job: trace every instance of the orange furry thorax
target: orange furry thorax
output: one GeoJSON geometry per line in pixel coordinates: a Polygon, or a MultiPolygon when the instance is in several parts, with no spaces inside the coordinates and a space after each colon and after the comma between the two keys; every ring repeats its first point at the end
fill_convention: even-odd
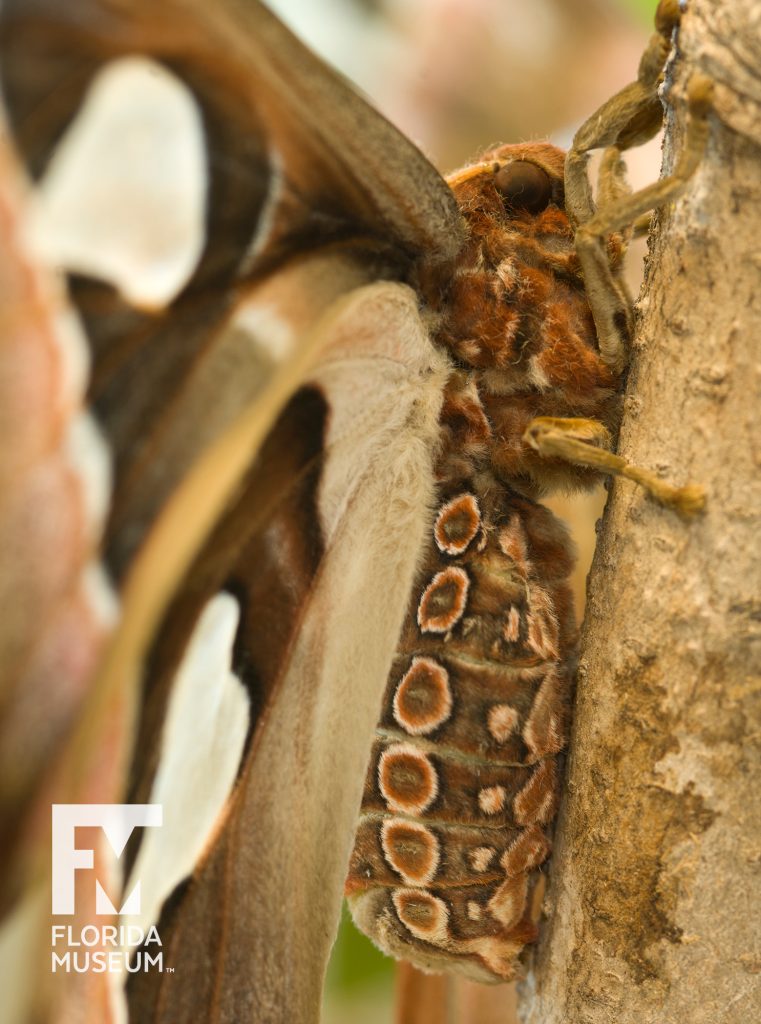
{"type": "MultiPolygon", "coordinates": [[[[451,386],[458,393],[468,381],[468,398],[449,399],[449,404],[480,404],[487,427],[479,432],[478,445],[499,477],[534,495],[557,486],[588,486],[593,474],[540,457],[522,439],[530,420],[539,416],[596,418],[615,433],[620,413],[619,382],[598,351],[594,325],[574,244],[574,230],[564,209],[563,152],[548,143],[501,146],[484,154],[479,164],[452,175],[449,180],[467,227],[467,239],[449,279],[426,297],[441,315],[435,340],[451,352],[459,371],[451,386]],[[495,184],[495,169],[513,161],[524,161],[541,166],[552,182],[552,199],[538,214],[507,207],[495,184]]],[[[460,451],[474,449],[474,415],[471,407],[467,427],[456,431],[460,451]]],[[[617,261],[623,252],[620,240],[612,240],[611,259],[617,261]]]]}

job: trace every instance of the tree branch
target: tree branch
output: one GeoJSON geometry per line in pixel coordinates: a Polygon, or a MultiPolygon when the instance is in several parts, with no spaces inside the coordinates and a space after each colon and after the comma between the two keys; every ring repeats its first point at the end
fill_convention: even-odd
{"type": "Polygon", "coordinates": [[[685,85],[694,70],[706,73],[716,81],[716,105],[708,151],[684,199],[661,213],[653,236],[620,443],[620,452],[637,465],[651,466],[676,483],[701,482],[709,494],[706,514],[688,525],[623,482],[614,484],[592,571],[565,801],[559,824],[549,898],[550,920],[524,993],[524,1019],[530,1024],[726,1023],[752,1020],[759,989],[758,919],[761,804],[759,797],[758,656],[761,649],[761,554],[757,543],[761,502],[758,341],[761,336],[761,16],[756,0],[691,0],[681,25],[669,99],[672,110],[666,133],[667,165],[681,144],[685,85]]]}

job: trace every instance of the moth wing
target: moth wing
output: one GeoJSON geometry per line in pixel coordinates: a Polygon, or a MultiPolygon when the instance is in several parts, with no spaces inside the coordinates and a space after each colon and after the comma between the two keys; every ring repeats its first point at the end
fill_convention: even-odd
{"type": "MultiPolygon", "coordinates": [[[[242,352],[222,329],[243,283],[260,282],[298,259],[341,251],[342,266],[291,287],[291,311],[302,317],[294,337],[304,336],[304,321],[356,284],[379,277],[403,279],[419,255],[444,263],[454,255],[462,238],[461,220],[449,188],[425,157],[256,1],[207,4],[199,0],[116,5],[100,0],[11,0],[2,7],[2,84],[16,140],[33,173],[46,183],[62,140],[66,142],[93,89],[103,84],[97,73],[122,58],[147,57],[189,90],[206,151],[203,230],[196,262],[183,287],[162,306],[150,285],[150,309],[125,300],[132,286],[117,279],[121,292],[80,272],[71,290],[84,318],[94,353],[90,398],[114,453],[115,485],[107,541],[110,567],[120,579],[161,507],[198,456],[270,379],[269,351],[242,352]]],[[[77,178],[83,209],[73,221],[80,233],[93,221],[94,260],[102,260],[117,219],[128,226],[151,221],[139,203],[131,215],[124,180],[133,171],[141,137],[118,159],[119,149],[132,134],[103,132],[88,163],[90,179],[77,178]],[[98,173],[112,151],[113,191],[95,207],[87,205],[99,190],[98,173]]],[[[157,154],[140,180],[155,186],[168,159],[158,129],[148,141],[157,154]]],[[[121,100],[138,102],[138,89],[122,87],[121,100]]],[[[103,117],[106,126],[122,125],[121,116],[103,117]]],[[[149,98],[141,116],[146,120],[154,102],[149,98]]]]}
{"type": "MultiPolygon", "coordinates": [[[[231,667],[251,696],[252,727],[237,784],[191,881],[172,895],[158,923],[166,961],[175,972],[133,974],[130,990],[132,1020],[181,1022],[201,1019],[310,1021],[318,1019],[321,985],[335,931],[373,731],[432,505],[438,417],[449,364],[431,343],[418,312],[416,296],[403,285],[382,283],[361,288],[339,303],[326,320],[324,353],[306,388],[290,401],[236,506],[222,519],[161,632],[171,647],[175,620],[207,606],[220,586],[241,603],[241,629],[231,667]],[[303,445],[302,472],[278,479],[277,451],[289,436],[303,445]],[[276,504],[264,521],[240,536],[246,508],[271,494],[276,504]],[[238,536],[223,566],[224,537],[238,536]],[[315,427],[310,455],[306,422],[315,427]]],[[[175,796],[165,787],[163,798],[169,833],[173,811],[190,805],[182,795],[188,772],[177,769],[175,796]]],[[[195,736],[185,733],[185,756],[165,750],[161,757],[192,761],[195,736]]],[[[179,660],[159,647],[153,658],[171,667],[179,660]]]]}
{"type": "MultiPolygon", "coordinates": [[[[97,734],[79,759],[79,774],[68,776],[60,756],[84,704],[91,698],[93,676],[117,619],[117,600],[98,563],[98,549],[107,505],[109,478],[107,453],[84,403],[86,344],[58,278],[39,262],[27,230],[30,199],[23,173],[11,148],[0,109],[3,130],[0,142],[0,301],[3,311],[0,339],[0,407],[5,441],[0,459],[0,793],[0,949],[0,988],[3,992],[3,1017],[11,1024],[28,1020],[44,1007],[52,986],[49,973],[36,966],[49,958],[50,856],[50,802],[97,803],[114,800],[118,775],[112,752],[128,742],[128,726],[117,718],[108,733],[97,734]]],[[[86,1021],[85,1006],[105,1004],[107,978],[68,975],[62,986],[69,1009],[86,1021]]],[[[88,923],[94,913],[94,890],[90,901],[83,897],[68,920],[75,928],[88,923]]],[[[105,876],[108,860],[96,849],[95,865],[105,876]]]]}
{"type": "MultiPolygon", "coordinates": [[[[305,340],[333,339],[328,320],[355,305],[353,290],[376,278],[403,278],[420,254],[445,265],[460,245],[461,221],[445,183],[420,153],[310,54],[259,4],[180,2],[121,5],[85,0],[60,5],[48,0],[11,0],[2,7],[3,88],[16,140],[34,176],[44,176],[100,68],[118,58],[139,53],[160,64],[189,89],[199,112],[209,157],[203,240],[191,275],[174,296],[135,305],[135,292],[81,274],[69,283],[92,345],[90,399],[113,452],[114,486],[106,543],[109,566],[120,583],[129,577],[194,466],[247,408],[273,419],[303,377],[304,366],[279,378],[277,361],[298,362],[305,340]],[[236,344],[252,325],[237,318],[240,311],[258,318],[257,338],[278,340],[273,366],[236,344]]],[[[326,554],[315,552],[307,532],[305,565],[283,564],[276,551],[293,535],[279,526],[287,508],[304,508],[302,488],[323,457],[298,448],[303,395],[286,408],[269,439],[271,453],[291,438],[296,450],[280,471],[264,452],[243,486],[262,550],[276,553],[258,572],[237,574],[247,552],[230,526],[246,504],[235,503],[212,533],[161,633],[181,653],[204,606],[188,609],[210,583],[223,590],[229,581],[242,606],[235,651],[263,652],[255,671],[239,670],[253,699],[245,767],[219,833],[183,899],[171,900],[171,944],[184,968],[185,994],[136,989],[136,998],[174,1021],[174,1006],[211,1006],[217,984],[239,1008],[255,998],[252,988],[294,1010],[289,1019],[310,1019],[337,909],[351,838],[342,770],[355,770],[356,810],[370,733],[392,651],[394,600],[381,628],[357,619],[356,599],[391,593],[402,607],[414,564],[415,515],[423,516],[434,440],[429,414],[424,431],[415,418],[421,407],[431,410],[442,385],[435,372],[416,381],[415,390],[430,398],[407,408],[412,424],[372,453],[373,476],[385,487],[361,486],[371,451],[349,458],[365,421],[381,437],[389,409],[372,417],[374,388],[392,363],[406,365],[420,331],[414,300],[403,290],[399,329],[385,335],[386,349],[365,378],[353,356],[355,374],[330,399],[330,424],[341,422],[342,403],[359,418],[326,446],[320,512],[326,554]],[[399,496],[399,530],[384,566],[369,493],[383,506],[390,494],[399,496]],[[303,815],[305,866],[287,853],[281,883],[256,865],[278,866],[278,845],[303,815]],[[361,673],[358,717],[346,712],[336,680],[318,668],[324,663],[361,673]],[[253,629],[282,569],[276,631],[253,629]],[[258,892],[265,910],[260,941],[249,935],[258,907],[231,890],[258,892]],[[419,461],[413,489],[405,495],[401,470],[414,455],[419,461]],[[270,779],[280,758],[283,798],[272,808],[270,779]],[[303,926],[308,906],[296,895],[308,879],[316,911],[303,926]],[[340,812],[327,836],[320,813],[334,800],[340,812]],[[352,612],[357,635],[344,634],[337,619],[352,612]],[[359,556],[357,531],[366,533],[372,555],[359,556]],[[348,398],[361,380],[371,385],[353,405],[348,398]],[[292,962],[302,978],[288,996],[292,962]],[[235,947],[224,944],[217,929],[236,936],[235,947]],[[258,836],[250,856],[244,848],[251,833],[258,836]],[[257,819],[278,825],[257,833],[257,819]],[[201,970],[210,948],[218,958],[201,970]]],[[[172,659],[159,643],[150,655],[135,792],[152,783],[159,735],[169,690],[156,682],[172,659]]],[[[352,337],[384,331],[351,317],[352,337]]]]}
{"type": "Polygon", "coordinates": [[[125,55],[142,54],[166,65],[190,87],[201,109],[213,159],[210,187],[233,189],[226,204],[210,210],[209,233],[228,245],[228,259],[207,251],[206,260],[218,275],[223,263],[239,267],[241,250],[258,241],[268,260],[308,244],[365,233],[383,244],[393,242],[409,254],[426,253],[439,258],[453,257],[463,237],[459,211],[438,173],[415,146],[360,97],[353,87],[311,52],[258,0],[222,0],[210,7],[199,0],[172,0],[160,5],[144,0],[117,6],[101,0],[77,0],[64,6],[52,0],[9,0],[3,5],[4,89],[20,146],[39,174],[99,66],[125,55]],[[272,240],[256,233],[265,206],[272,206],[272,238],[292,240],[285,250],[274,249],[272,240]]]}

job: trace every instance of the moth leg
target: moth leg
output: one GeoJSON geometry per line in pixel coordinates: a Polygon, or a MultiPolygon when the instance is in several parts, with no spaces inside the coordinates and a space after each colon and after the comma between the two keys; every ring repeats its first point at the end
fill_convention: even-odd
{"type": "Polygon", "coordinates": [[[595,210],[587,167],[590,152],[595,149],[613,146],[620,151],[645,142],[656,134],[662,123],[662,107],[657,95],[657,90],[665,63],[670,52],[672,31],[679,23],[680,13],[678,0],[661,0],[655,15],[656,32],[651,38],[641,59],[636,80],[625,87],[603,104],[578,130],[566,158],[565,175],[567,213],[575,227],[593,218],[595,210]]]}
{"type": "Polygon", "coordinates": [[[648,212],[637,218],[637,219],[632,226],[632,238],[639,238],[648,234],[649,232],[652,220],[652,212],[648,212]]]}
{"type": "Polygon", "coordinates": [[[629,464],[626,460],[609,450],[612,440],[607,428],[599,421],[587,419],[540,417],[531,421],[524,435],[524,440],[543,456],[562,459],[576,465],[597,470],[601,473],[625,477],[639,484],[658,502],[688,516],[696,514],[705,507],[705,495],[703,489],[696,485],[689,485],[679,488],[665,482],[649,471],[629,464]]]}
{"type": "Polygon", "coordinates": [[[618,149],[611,146],[604,150],[598,174],[597,200],[598,208],[610,208],[633,193],[626,176],[626,166],[618,149]]]}
{"type": "MultiPolygon", "coordinates": [[[[608,205],[602,205],[590,219],[578,225],[575,236],[575,243],[584,275],[586,290],[596,325],[600,352],[605,362],[619,373],[626,366],[626,345],[632,333],[633,321],[632,305],[624,286],[611,267],[607,250],[607,239],[614,231],[633,226],[643,214],[676,198],[683,190],[699,163],[707,139],[712,82],[703,76],[693,76],[688,87],[689,116],[684,146],[673,174],[637,192],[619,197],[608,205]]],[[[609,155],[607,161],[609,165],[614,161],[609,155]]]]}
{"type": "Polygon", "coordinates": [[[620,157],[621,151],[646,141],[658,131],[662,121],[662,111],[657,91],[663,67],[669,52],[671,31],[678,22],[679,10],[677,0],[661,0],[656,15],[657,32],[652,38],[641,61],[637,80],[608,101],[579,129],[566,159],[565,175],[567,212],[576,229],[575,241],[596,326],[601,356],[618,373],[626,366],[627,346],[633,327],[632,303],[622,280],[611,267],[607,249],[607,238],[614,232],[624,228],[642,232],[644,225],[643,214],[679,196],[698,164],[708,135],[707,116],[711,106],[712,82],[703,75],[694,75],[688,86],[688,122],[684,146],[673,174],[635,193],[626,194],[623,163],[620,157]],[[587,168],[590,150],[606,146],[600,173],[599,208],[595,211],[587,168]]]}

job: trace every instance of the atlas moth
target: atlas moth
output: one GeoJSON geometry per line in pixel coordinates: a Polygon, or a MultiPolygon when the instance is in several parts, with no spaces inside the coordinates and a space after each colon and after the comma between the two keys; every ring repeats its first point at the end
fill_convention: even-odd
{"type": "MultiPolygon", "coordinates": [[[[355,920],[382,948],[431,970],[452,969],[486,982],[511,978],[538,925],[531,892],[549,853],[568,718],[576,632],[568,582],[573,557],[565,529],[537,499],[555,487],[587,487],[608,471],[635,478],[663,503],[689,513],[702,503],[698,488],[673,488],[607,451],[619,420],[631,311],[620,278],[624,227],[683,188],[701,155],[710,91],[704,79],[693,80],[685,151],[673,176],[645,193],[622,198],[619,151],[653,134],[661,121],[656,89],[678,19],[678,5],[663,0],[637,82],[582,127],[568,156],[545,142],[497,146],[445,181],[423,155],[256,2],[11,0],[2,6],[2,87],[13,150],[4,156],[10,292],[26,347],[11,350],[36,373],[34,432],[7,376],[3,384],[27,454],[12,466],[20,510],[37,501],[32,527],[47,544],[30,563],[18,512],[3,519],[7,576],[18,589],[23,627],[8,644],[3,757],[16,759],[4,809],[9,843],[6,905],[19,902],[35,880],[25,858],[40,838],[35,823],[50,802],[162,802],[167,812],[162,837],[129,854],[129,870],[144,883],[143,915],[158,922],[173,970],[131,977],[128,1010],[133,1021],[312,1020],[345,882],[355,920]],[[162,267],[162,240],[149,231],[162,203],[132,218],[126,171],[140,154],[121,157],[120,133],[132,129],[106,109],[73,172],[61,154],[122,63],[146,76],[152,83],[181,82],[179,105],[197,139],[180,159],[206,162],[208,181],[191,220],[191,261],[162,267]],[[595,212],[586,173],[587,152],[606,145],[607,204],[595,212]],[[34,230],[26,231],[20,165],[42,184],[34,230]],[[103,531],[89,496],[104,482],[103,441],[114,474],[103,531]],[[46,728],[27,747],[29,701],[44,704],[56,693],[46,728]],[[39,251],[70,268],[65,297],[39,263],[39,251]],[[79,430],[85,404],[102,440],[79,430]]],[[[68,978],[55,998],[60,1006],[85,1006],[94,981],[68,978]]]]}

